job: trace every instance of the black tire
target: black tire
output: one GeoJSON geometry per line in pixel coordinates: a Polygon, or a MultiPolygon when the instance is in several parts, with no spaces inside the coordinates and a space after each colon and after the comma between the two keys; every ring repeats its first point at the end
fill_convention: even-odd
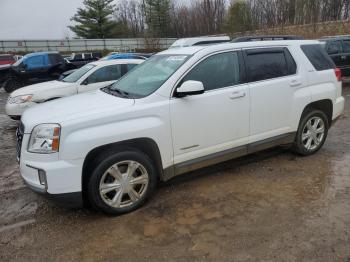
{"type": "Polygon", "coordinates": [[[23,86],[23,85],[20,81],[15,78],[12,78],[8,79],[8,80],[4,82],[3,86],[6,92],[9,93],[10,93],[23,86]]]}
{"type": "Polygon", "coordinates": [[[294,152],[303,156],[308,156],[314,154],[321,149],[327,137],[329,128],[329,122],[327,117],[325,113],[319,110],[311,109],[305,112],[304,112],[300,122],[295,141],[292,149],[294,152]],[[307,125],[309,121],[312,121],[318,118],[322,120],[324,125],[324,130],[322,138],[318,135],[314,139],[319,139],[318,143],[315,143],[315,140],[311,139],[313,143],[311,142],[309,150],[307,147],[308,143],[307,138],[303,140],[303,135],[306,135],[308,129],[307,125]]]}
{"type": "MultiPolygon", "coordinates": [[[[87,185],[87,193],[91,206],[95,209],[111,215],[117,215],[131,212],[141,207],[149,198],[155,190],[157,182],[157,172],[151,159],[142,152],[131,149],[127,149],[126,151],[102,155],[95,160],[96,166],[92,172],[87,185]],[[140,198],[135,202],[125,206],[114,207],[106,203],[106,199],[112,198],[116,196],[117,192],[113,195],[107,197],[106,193],[104,200],[100,193],[100,183],[102,179],[105,179],[105,175],[112,166],[118,163],[122,163],[126,161],[134,161],[140,164],[148,173],[148,184],[140,198]]],[[[128,193],[122,193],[121,201],[125,198],[129,198],[132,203],[132,200],[128,193]]],[[[135,175],[140,170],[136,170],[135,175]]],[[[107,193],[113,194],[114,192],[107,193]]]]}

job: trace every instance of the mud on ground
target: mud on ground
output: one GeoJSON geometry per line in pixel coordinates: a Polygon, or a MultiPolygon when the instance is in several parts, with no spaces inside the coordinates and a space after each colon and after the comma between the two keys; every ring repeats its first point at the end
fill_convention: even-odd
{"type": "Polygon", "coordinates": [[[4,107],[7,97],[6,93],[0,90],[0,261],[99,261],[110,259],[128,261],[350,261],[350,87],[345,87],[343,93],[347,100],[345,113],[330,131],[324,147],[319,153],[310,157],[298,157],[283,149],[274,149],[187,174],[160,186],[153,198],[141,209],[133,213],[117,217],[108,217],[102,214],[87,210],[66,210],[54,206],[25,187],[21,180],[15,157],[15,130],[18,123],[9,119],[4,113],[4,107]]]}

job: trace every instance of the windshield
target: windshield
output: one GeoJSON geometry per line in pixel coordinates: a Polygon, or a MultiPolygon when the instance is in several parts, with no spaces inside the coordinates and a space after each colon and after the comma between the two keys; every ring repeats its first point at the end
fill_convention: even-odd
{"type": "Polygon", "coordinates": [[[26,58],[26,56],[24,56],[21,58],[12,65],[14,66],[19,66],[26,58]]]}
{"type": "Polygon", "coordinates": [[[188,59],[188,55],[157,55],[150,58],[143,63],[138,66],[126,75],[113,85],[109,88],[113,91],[119,91],[124,93],[135,98],[140,98],[148,96],[162,86],[165,81],[188,59]]]}
{"type": "Polygon", "coordinates": [[[66,82],[71,83],[76,82],[84,75],[93,68],[95,67],[95,65],[89,64],[88,64],[84,66],[72,73],[66,77],[61,80],[64,82],[66,82]]]}

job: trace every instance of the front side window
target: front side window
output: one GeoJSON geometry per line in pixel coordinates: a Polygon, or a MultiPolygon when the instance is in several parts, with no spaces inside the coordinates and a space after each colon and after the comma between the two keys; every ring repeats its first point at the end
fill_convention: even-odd
{"type": "Polygon", "coordinates": [[[294,61],[289,52],[285,54],[285,50],[281,48],[282,49],[258,49],[250,50],[246,51],[247,73],[250,81],[252,82],[270,79],[281,77],[289,75],[295,74],[296,70],[296,66],[294,61]]]}
{"type": "Polygon", "coordinates": [[[32,68],[37,68],[44,67],[45,65],[44,60],[44,56],[40,55],[41,56],[36,56],[30,57],[25,60],[25,64],[31,69],[32,68]]]}
{"type": "Polygon", "coordinates": [[[236,85],[240,83],[240,70],[238,56],[238,52],[227,52],[214,55],[207,58],[194,67],[182,80],[180,84],[186,81],[191,80],[198,81],[202,82],[205,90],[207,91],[231,86],[236,85]]]}
{"type": "Polygon", "coordinates": [[[132,97],[136,98],[140,98],[145,97],[151,94],[161,87],[169,78],[173,73],[177,71],[179,67],[185,63],[190,56],[185,55],[175,54],[170,54],[168,55],[156,55],[147,60],[143,63],[138,66],[133,70],[122,78],[111,87],[111,91],[120,91],[132,97]]]}
{"type": "Polygon", "coordinates": [[[122,74],[121,71],[121,65],[117,64],[119,65],[114,65],[106,66],[97,70],[93,73],[87,78],[87,83],[90,84],[102,82],[111,81],[116,80],[120,78],[122,74]]]}
{"type": "Polygon", "coordinates": [[[63,82],[67,82],[71,83],[76,82],[83,76],[88,72],[95,67],[95,65],[89,64],[87,64],[69,75],[62,80],[63,82]]]}

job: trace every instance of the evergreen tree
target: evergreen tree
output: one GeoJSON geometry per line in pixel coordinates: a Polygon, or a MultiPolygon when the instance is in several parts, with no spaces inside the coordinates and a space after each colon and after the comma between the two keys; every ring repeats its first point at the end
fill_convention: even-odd
{"type": "Polygon", "coordinates": [[[83,0],[84,8],[78,8],[77,13],[70,20],[76,22],[76,25],[68,27],[79,37],[92,39],[96,38],[106,38],[113,37],[113,33],[116,22],[112,20],[112,16],[114,9],[115,5],[112,4],[113,0],[83,0]]]}
{"type": "Polygon", "coordinates": [[[246,1],[242,0],[239,0],[232,3],[231,4],[229,8],[228,16],[227,21],[227,29],[231,32],[242,32],[249,31],[253,29],[253,21],[251,14],[251,10],[249,5],[246,1]]]}
{"type": "Polygon", "coordinates": [[[166,37],[168,34],[170,22],[170,13],[169,15],[170,7],[170,0],[143,0],[146,18],[146,22],[148,26],[148,28],[151,34],[156,37],[166,37]]]}

